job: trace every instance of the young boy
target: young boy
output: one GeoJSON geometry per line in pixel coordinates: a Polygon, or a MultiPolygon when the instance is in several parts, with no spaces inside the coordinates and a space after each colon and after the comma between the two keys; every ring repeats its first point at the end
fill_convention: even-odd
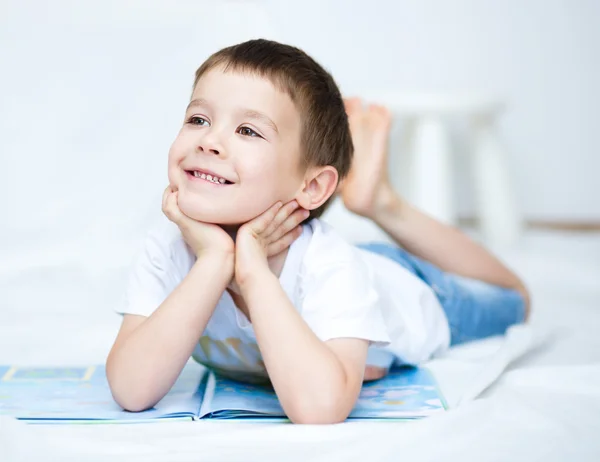
{"type": "Polygon", "coordinates": [[[386,147],[390,117],[385,109],[373,106],[365,110],[357,99],[344,103],[332,77],[300,49],[264,40],[253,40],[216,52],[198,69],[183,126],[170,149],[168,167],[169,184],[163,198],[164,225],[150,232],[131,272],[121,328],[107,360],[107,375],[114,398],[124,408],[136,412],[151,407],[167,393],[190,357],[236,380],[257,381],[270,380],[289,419],[301,423],[331,423],[345,420],[355,403],[363,381],[383,376],[392,362],[417,364],[447,349],[449,345],[497,334],[528,317],[528,294],[521,281],[490,254],[458,231],[427,217],[395,195],[389,183],[386,168],[386,147]],[[345,204],[351,210],[375,221],[405,249],[377,244],[357,248],[343,241],[333,230],[318,219],[348,172],[340,191],[345,204]],[[351,168],[353,144],[356,156],[351,168]]]}

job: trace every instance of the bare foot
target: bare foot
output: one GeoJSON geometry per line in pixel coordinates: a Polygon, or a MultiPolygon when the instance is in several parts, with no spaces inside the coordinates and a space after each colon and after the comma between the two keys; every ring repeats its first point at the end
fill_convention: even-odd
{"type": "Polygon", "coordinates": [[[345,205],[350,211],[369,218],[374,218],[379,208],[394,195],[393,190],[389,182],[387,167],[387,146],[391,120],[391,115],[387,108],[377,105],[370,105],[364,109],[359,98],[345,99],[345,104],[354,146],[354,158],[350,172],[340,187],[342,199],[345,205]]]}
{"type": "Polygon", "coordinates": [[[366,365],[365,370],[363,381],[371,381],[378,380],[386,376],[388,372],[387,369],[374,366],[366,365]]]}

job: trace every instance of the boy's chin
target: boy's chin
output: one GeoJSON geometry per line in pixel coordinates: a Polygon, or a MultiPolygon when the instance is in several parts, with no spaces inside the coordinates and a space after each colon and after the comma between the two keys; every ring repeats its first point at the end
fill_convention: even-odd
{"type": "Polygon", "coordinates": [[[205,223],[215,224],[229,227],[230,226],[236,226],[244,223],[237,217],[229,217],[221,211],[199,210],[198,207],[186,207],[184,203],[180,203],[179,207],[182,213],[191,219],[205,223]]]}

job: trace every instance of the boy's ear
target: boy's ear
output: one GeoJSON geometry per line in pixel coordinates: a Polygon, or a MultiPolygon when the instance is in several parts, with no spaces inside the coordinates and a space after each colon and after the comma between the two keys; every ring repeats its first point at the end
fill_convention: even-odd
{"type": "Polygon", "coordinates": [[[302,188],[296,196],[296,200],[301,207],[308,210],[313,210],[321,206],[336,190],[338,182],[338,172],[333,166],[322,166],[309,170],[306,175],[302,188]]]}

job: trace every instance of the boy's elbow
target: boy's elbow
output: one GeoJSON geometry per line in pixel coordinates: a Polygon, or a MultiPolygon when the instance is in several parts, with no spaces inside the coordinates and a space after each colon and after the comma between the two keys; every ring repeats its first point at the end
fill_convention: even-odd
{"type": "Polygon", "coordinates": [[[155,403],[151,401],[146,397],[139,394],[131,394],[119,393],[115,390],[111,390],[112,392],[113,398],[118,405],[124,410],[130,412],[141,412],[149,409],[153,407],[155,403]]]}
{"type": "Polygon", "coordinates": [[[142,412],[150,409],[153,407],[150,405],[146,405],[139,403],[135,403],[135,402],[128,406],[122,406],[122,407],[124,411],[133,413],[142,412]]]}
{"type": "Polygon", "coordinates": [[[107,378],[112,396],[115,402],[124,410],[130,412],[140,412],[152,408],[157,401],[154,401],[152,396],[134,389],[130,386],[128,386],[126,380],[121,380],[113,374],[109,373],[109,369],[107,367],[107,378]]]}
{"type": "Polygon", "coordinates": [[[315,425],[323,425],[340,423],[346,421],[347,415],[322,409],[318,409],[304,410],[299,412],[289,413],[288,417],[292,423],[296,424],[315,425]]]}
{"type": "Polygon", "coordinates": [[[288,417],[292,423],[297,424],[320,425],[341,423],[346,420],[352,408],[346,405],[340,399],[332,398],[327,398],[318,403],[314,402],[299,402],[286,411],[288,417]]]}

